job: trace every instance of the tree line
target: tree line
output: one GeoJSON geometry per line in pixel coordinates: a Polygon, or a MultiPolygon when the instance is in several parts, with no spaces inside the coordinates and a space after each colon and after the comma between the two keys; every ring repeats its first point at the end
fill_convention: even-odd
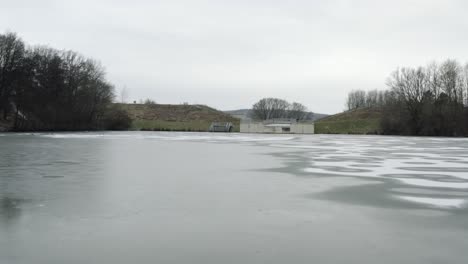
{"type": "Polygon", "coordinates": [[[354,90],[349,93],[347,98],[346,103],[347,110],[353,110],[361,108],[366,108],[381,107],[385,105],[388,95],[389,91],[376,90],[368,91],[358,90],[354,90]]]}
{"type": "Polygon", "coordinates": [[[123,129],[129,125],[129,119],[125,112],[115,106],[111,106],[114,96],[114,87],[106,80],[104,68],[97,61],[83,56],[76,52],[59,50],[43,46],[28,47],[15,33],[0,34],[0,119],[13,119],[13,130],[86,130],[119,128],[123,129]]]}
{"type": "Polygon", "coordinates": [[[254,104],[252,108],[251,115],[252,118],[258,120],[263,120],[284,118],[300,120],[311,119],[312,112],[308,112],[306,107],[300,103],[295,102],[291,103],[285,100],[277,98],[263,98],[254,104]]]}
{"type": "Polygon", "coordinates": [[[379,108],[382,112],[381,129],[383,134],[438,136],[459,136],[468,135],[468,112],[467,108],[468,92],[468,64],[462,65],[454,60],[447,60],[442,63],[432,63],[425,67],[409,67],[399,68],[392,73],[387,81],[388,90],[382,91],[373,91],[369,92],[359,91],[353,91],[348,94],[347,105],[349,110],[365,107],[379,108]]]}

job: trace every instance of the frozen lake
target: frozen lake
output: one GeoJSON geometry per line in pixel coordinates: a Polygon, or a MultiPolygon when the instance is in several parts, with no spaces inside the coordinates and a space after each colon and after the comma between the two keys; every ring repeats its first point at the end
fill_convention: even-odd
{"type": "Polygon", "coordinates": [[[362,136],[309,135],[305,136],[189,133],[124,132],[110,133],[0,134],[0,264],[117,263],[422,263],[468,263],[468,139],[362,136]]]}

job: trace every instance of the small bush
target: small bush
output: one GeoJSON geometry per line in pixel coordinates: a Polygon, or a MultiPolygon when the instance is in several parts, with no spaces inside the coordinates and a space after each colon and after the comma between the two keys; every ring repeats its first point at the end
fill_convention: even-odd
{"type": "Polygon", "coordinates": [[[109,130],[127,130],[131,127],[132,121],[127,111],[126,111],[119,106],[115,105],[112,105],[106,112],[103,119],[104,127],[104,129],[109,130]]]}

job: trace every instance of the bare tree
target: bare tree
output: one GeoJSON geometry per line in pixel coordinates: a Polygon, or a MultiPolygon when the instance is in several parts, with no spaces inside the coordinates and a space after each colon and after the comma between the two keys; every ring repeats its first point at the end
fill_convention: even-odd
{"type": "Polygon", "coordinates": [[[379,98],[379,94],[377,90],[371,90],[373,91],[368,91],[366,95],[366,107],[374,107],[378,105],[379,98]]]}
{"type": "Polygon", "coordinates": [[[448,60],[441,64],[431,63],[427,67],[409,68],[401,68],[392,73],[387,82],[392,94],[392,99],[390,103],[386,103],[386,110],[390,109],[384,116],[386,127],[384,130],[393,131],[403,131],[407,127],[406,133],[416,135],[443,135],[447,136],[463,134],[464,126],[464,109],[463,104],[466,97],[466,89],[468,82],[465,73],[468,69],[464,70],[457,61],[448,60]],[[389,127],[388,124],[394,124],[389,127]]]}
{"type": "Polygon", "coordinates": [[[293,102],[290,106],[288,110],[288,117],[292,119],[301,120],[305,119],[307,116],[308,115],[307,108],[303,105],[297,102],[293,102]]]}
{"type": "Polygon", "coordinates": [[[263,98],[253,105],[252,110],[250,114],[253,119],[262,120],[272,119],[279,118],[289,118],[298,120],[302,120],[307,118],[310,114],[307,109],[304,105],[297,102],[294,102],[291,104],[285,100],[276,98],[263,98]]]}
{"type": "Polygon", "coordinates": [[[347,101],[346,104],[348,110],[352,110],[357,109],[363,107],[365,107],[366,103],[366,92],[361,90],[352,90],[348,95],[347,101]]]}
{"type": "Polygon", "coordinates": [[[444,93],[448,95],[448,97],[458,102],[463,102],[463,90],[462,69],[460,65],[456,61],[452,60],[447,60],[440,66],[440,70],[441,88],[444,93]]]}
{"type": "Polygon", "coordinates": [[[289,103],[283,99],[273,98],[264,98],[259,101],[253,105],[252,110],[252,117],[255,119],[264,120],[276,118],[282,118],[286,117],[287,111],[289,107],[289,103]]]}
{"type": "Polygon", "coordinates": [[[378,90],[377,105],[379,107],[383,107],[385,104],[387,100],[387,91],[381,90],[379,92],[378,90]]]}
{"type": "Polygon", "coordinates": [[[10,108],[10,99],[17,83],[20,79],[25,50],[25,46],[21,39],[20,39],[13,33],[8,33],[4,35],[0,35],[0,111],[2,119],[6,119],[10,108]]]}
{"type": "Polygon", "coordinates": [[[441,90],[441,78],[440,74],[439,65],[435,62],[431,62],[426,68],[426,76],[428,84],[428,89],[432,94],[435,98],[439,98],[440,95],[442,91],[441,90]]]}
{"type": "Polygon", "coordinates": [[[419,103],[421,102],[426,91],[430,90],[427,81],[426,72],[424,68],[420,67],[416,69],[409,68],[405,68],[397,69],[390,77],[387,81],[387,85],[400,97],[406,101],[410,103],[419,103]]]}
{"type": "Polygon", "coordinates": [[[463,68],[463,76],[464,96],[465,100],[464,101],[464,105],[467,106],[468,106],[468,64],[467,62],[463,68]]]}

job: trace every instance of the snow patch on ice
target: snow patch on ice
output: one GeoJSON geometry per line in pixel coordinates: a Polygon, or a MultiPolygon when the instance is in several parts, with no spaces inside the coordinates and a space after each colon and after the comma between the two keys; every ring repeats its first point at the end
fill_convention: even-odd
{"type": "Polygon", "coordinates": [[[96,138],[100,138],[104,137],[103,135],[95,134],[40,134],[41,137],[51,138],[58,139],[83,139],[96,138]]]}
{"type": "Polygon", "coordinates": [[[201,134],[189,133],[173,133],[155,132],[153,133],[126,133],[128,134],[120,133],[102,133],[98,134],[94,133],[63,133],[41,134],[37,134],[42,137],[58,139],[91,139],[95,138],[114,139],[150,139],[157,140],[178,141],[182,141],[225,142],[255,142],[272,141],[270,142],[279,141],[289,141],[294,139],[294,137],[286,137],[281,135],[277,136],[262,136],[258,135],[246,136],[241,136],[233,134],[227,135],[212,134],[206,133],[201,134]]]}
{"type": "Polygon", "coordinates": [[[413,178],[394,178],[406,184],[424,187],[448,188],[459,189],[468,189],[468,182],[453,182],[435,181],[423,179],[413,178]]]}
{"type": "Polygon", "coordinates": [[[424,197],[404,196],[398,196],[396,197],[404,200],[407,201],[429,205],[436,207],[447,208],[463,208],[466,203],[467,202],[463,199],[456,199],[436,198],[424,197]]]}

